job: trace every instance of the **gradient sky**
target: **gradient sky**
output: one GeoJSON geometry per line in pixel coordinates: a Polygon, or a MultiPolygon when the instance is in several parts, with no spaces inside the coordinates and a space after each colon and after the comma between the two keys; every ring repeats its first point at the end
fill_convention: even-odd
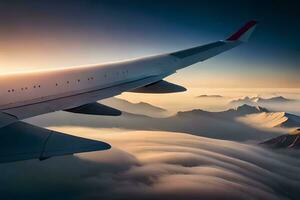
{"type": "Polygon", "coordinates": [[[300,87],[300,56],[300,13],[300,4],[293,1],[235,1],[231,0],[225,1],[210,0],[209,2],[192,1],[158,0],[129,1],[123,0],[98,1],[94,0],[74,1],[55,0],[47,1],[13,0],[0,3],[0,72],[8,72],[21,70],[60,67],[106,62],[173,51],[198,45],[225,38],[249,20],[257,19],[261,22],[249,43],[214,58],[203,63],[197,64],[169,78],[173,82],[180,83],[188,87],[300,87]]]}

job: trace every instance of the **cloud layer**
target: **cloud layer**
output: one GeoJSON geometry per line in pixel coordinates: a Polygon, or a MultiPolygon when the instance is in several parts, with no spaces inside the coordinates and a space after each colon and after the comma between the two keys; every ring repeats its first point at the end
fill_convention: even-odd
{"type": "Polygon", "coordinates": [[[272,152],[258,147],[227,141],[206,138],[179,133],[136,131],[129,131],[114,133],[101,134],[99,129],[75,128],[68,127],[58,129],[78,135],[89,137],[106,141],[113,145],[113,149],[108,151],[88,153],[72,156],[53,158],[42,162],[34,160],[0,165],[2,173],[0,181],[0,192],[3,197],[14,199],[26,198],[35,199],[47,198],[80,199],[90,198],[95,199],[203,199],[275,199],[298,199],[300,196],[298,192],[300,188],[300,161],[295,158],[299,153],[290,155],[285,152],[272,152]]]}

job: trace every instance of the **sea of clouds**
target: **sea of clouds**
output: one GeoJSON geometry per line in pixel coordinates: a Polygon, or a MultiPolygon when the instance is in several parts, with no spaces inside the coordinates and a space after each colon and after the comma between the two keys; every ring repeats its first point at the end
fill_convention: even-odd
{"type": "Polygon", "coordinates": [[[44,161],[33,160],[2,164],[0,166],[1,173],[0,186],[1,199],[185,199],[204,199],[208,200],[251,199],[273,200],[282,199],[300,199],[300,166],[299,153],[288,151],[271,151],[258,146],[208,138],[173,132],[127,131],[103,134],[99,133],[99,129],[85,128],[60,127],[56,130],[70,132],[76,135],[83,134],[88,137],[109,142],[113,147],[110,151],[96,152],[52,158],[44,161]]]}

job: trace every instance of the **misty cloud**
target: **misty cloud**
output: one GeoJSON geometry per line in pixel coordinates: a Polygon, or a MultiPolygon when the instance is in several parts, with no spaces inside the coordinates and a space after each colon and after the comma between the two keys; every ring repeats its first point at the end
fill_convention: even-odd
{"type": "Polygon", "coordinates": [[[292,156],[284,152],[273,152],[254,146],[228,141],[218,140],[178,133],[137,131],[101,134],[98,129],[78,128],[57,128],[76,135],[87,136],[108,142],[113,145],[113,149],[108,151],[88,153],[72,156],[53,158],[42,162],[34,160],[0,165],[2,173],[0,181],[0,193],[8,198],[22,199],[26,198],[35,199],[55,198],[72,199],[164,199],[249,199],[299,199],[298,192],[300,188],[300,161],[295,156],[299,156],[297,152],[292,156]]]}
{"type": "Polygon", "coordinates": [[[222,139],[240,141],[254,141],[259,142],[279,135],[279,133],[272,130],[261,130],[244,123],[235,120],[236,116],[245,115],[245,113],[239,113],[239,111],[230,110],[223,112],[208,112],[200,110],[190,110],[192,111],[180,112],[175,115],[165,118],[158,118],[124,112],[121,116],[114,117],[108,116],[94,116],[75,114],[64,112],[58,112],[32,118],[26,120],[27,122],[35,125],[44,127],[55,126],[66,126],[70,125],[78,127],[85,126],[85,127],[102,128],[119,128],[135,130],[149,130],[162,131],[181,132],[218,139],[222,139]]]}

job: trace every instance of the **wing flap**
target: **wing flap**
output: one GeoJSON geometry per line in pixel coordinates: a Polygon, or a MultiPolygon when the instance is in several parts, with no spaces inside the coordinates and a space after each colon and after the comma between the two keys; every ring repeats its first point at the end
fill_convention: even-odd
{"type": "Polygon", "coordinates": [[[65,155],[84,152],[105,150],[111,148],[109,144],[102,142],[69,135],[34,126],[23,122],[16,122],[0,129],[0,163],[11,162],[23,160],[34,159],[38,159],[42,160],[49,157],[65,155]]]}
{"type": "Polygon", "coordinates": [[[65,110],[65,111],[69,112],[82,114],[97,115],[115,116],[120,116],[122,112],[121,111],[111,107],[95,102],[93,103],[87,104],[77,107],[65,110]]]}
{"type": "Polygon", "coordinates": [[[129,92],[142,93],[173,93],[186,91],[186,88],[183,87],[163,80],[156,82],[145,86],[143,87],[138,88],[131,91],[129,92]]]}

